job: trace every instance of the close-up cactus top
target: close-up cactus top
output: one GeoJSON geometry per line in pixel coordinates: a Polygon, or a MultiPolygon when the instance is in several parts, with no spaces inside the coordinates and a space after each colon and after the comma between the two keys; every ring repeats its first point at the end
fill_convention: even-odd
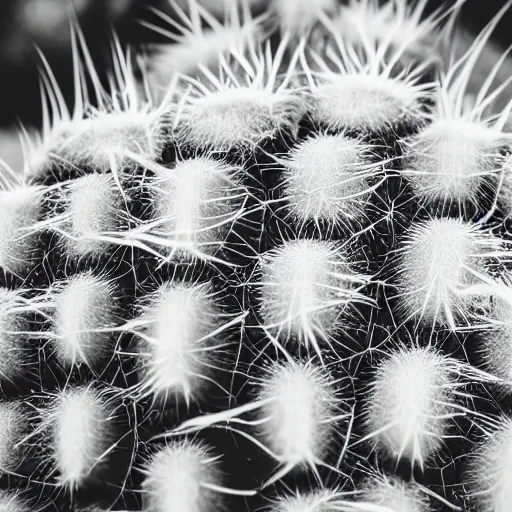
{"type": "Polygon", "coordinates": [[[512,57],[496,43],[495,34],[512,9],[512,0],[499,4],[487,25],[473,33],[460,23],[464,0],[441,5],[427,0],[168,0],[146,7],[134,24],[153,39],[130,41],[126,27],[118,32],[115,24],[132,2],[105,2],[100,49],[81,17],[87,3],[62,12],[40,7],[41,25],[31,43],[37,57],[39,123],[20,116],[13,132],[0,145],[0,512],[512,512],[512,57]],[[56,63],[51,26],[71,56],[56,63]],[[19,158],[7,153],[17,143],[19,158]]]}

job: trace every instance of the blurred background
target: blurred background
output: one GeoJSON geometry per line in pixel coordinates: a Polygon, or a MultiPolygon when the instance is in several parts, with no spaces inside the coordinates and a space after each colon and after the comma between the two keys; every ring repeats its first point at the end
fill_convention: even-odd
{"type": "MultiPolygon", "coordinates": [[[[70,19],[78,20],[98,70],[106,69],[109,52],[109,28],[114,29],[123,45],[143,46],[148,43],[161,41],[162,37],[139,22],[150,17],[154,22],[154,15],[149,9],[156,8],[173,15],[168,0],[0,0],[0,65],[2,70],[0,81],[0,157],[15,166],[19,153],[16,148],[16,125],[20,122],[29,127],[38,127],[41,121],[40,95],[38,74],[41,61],[36,48],[40,49],[47,59],[67,100],[71,103],[72,93],[70,19]]],[[[502,0],[467,0],[461,10],[460,23],[470,32],[477,33],[503,5],[502,0]]],[[[508,12],[495,31],[494,43],[497,47],[506,48],[511,44],[510,27],[512,23],[512,12],[508,12]]],[[[428,0],[427,13],[446,3],[440,0],[428,0]]],[[[222,0],[200,0],[214,9],[222,0]]]]}

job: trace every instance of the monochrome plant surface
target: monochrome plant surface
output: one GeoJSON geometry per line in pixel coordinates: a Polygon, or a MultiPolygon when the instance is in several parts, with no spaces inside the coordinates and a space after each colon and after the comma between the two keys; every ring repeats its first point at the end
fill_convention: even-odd
{"type": "Polygon", "coordinates": [[[69,107],[45,58],[41,55],[42,132],[34,135],[20,128],[25,163],[22,170],[0,165],[0,511],[289,512],[413,512],[460,511],[509,512],[512,500],[512,186],[512,136],[507,132],[512,98],[503,103],[509,83],[495,81],[508,56],[506,52],[476,91],[470,84],[481,55],[511,1],[507,2],[466,51],[446,56],[445,48],[456,42],[456,17],[461,3],[427,15],[428,1],[324,0],[224,1],[169,0],[175,17],[153,10],[142,23],[169,39],[169,43],[124,49],[114,34],[107,82],[100,80],[79,27],[72,28],[74,101],[69,107]]]}

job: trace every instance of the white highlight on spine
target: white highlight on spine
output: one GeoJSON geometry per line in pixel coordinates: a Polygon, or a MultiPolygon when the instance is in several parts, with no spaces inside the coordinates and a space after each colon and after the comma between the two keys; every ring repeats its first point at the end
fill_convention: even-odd
{"type": "Polygon", "coordinates": [[[65,233],[63,242],[71,255],[78,257],[97,257],[103,255],[110,245],[100,238],[102,234],[106,232],[117,231],[120,227],[122,219],[123,200],[113,174],[92,174],[74,180],[69,186],[66,192],[67,208],[63,226],[65,233]]]}
{"type": "Polygon", "coordinates": [[[92,368],[103,359],[108,353],[114,351],[109,337],[108,328],[113,328],[116,324],[116,297],[114,284],[104,278],[96,276],[90,272],[85,272],[72,277],[67,283],[57,283],[55,292],[53,329],[56,337],[54,343],[57,356],[60,362],[68,367],[83,363],[92,368]]]}
{"type": "Polygon", "coordinates": [[[452,398],[449,388],[454,386],[453,365],[448,358],[430,349],[419,349],[415,348],[396,351],[379,366],[366,405],[366,428],[369,438],[374,437],[377,448],[396,459],[405,459],[420,466],[440,449],[449,427],[449,419],[453,415],[452,398]]]}
{"type": "Polygon", "coordinates": [[[145,466],[143,471],[145,478],[142,484],[144,505],[144,510],[155,512],[216,512],[222,509],[222,502],[221,495],[215,489],[221,488],[222,481],[218,459],[207,445],[198,441],[178,440],[169,444],[154,454],[145,466]]]}
{"type": "Polygon", "coordinates": [[[35,186],[22,186],[0,191],[0,215],[2,219],[0,226],[0,267],[5,271],[22,276],[36,263],[37,253],[38,234],[31,228],[38,222],[43,198],[43,189],[35,186]]]}
{"type": "Polygon", "coordinates": [[[303,345],[308,349],[312,348],[321,356],[320,344],[325,343],[329,344],[337,330],[342,328],[341,314],[351,305],[371,301],[360,292],[369,279],[351,271],[346,252],[335,243],[304,239],[285,243],[280,247],[263,255],[261,263],[261,275],[259,303],[264,325],[277,340],[291,341],[303,345]]]}
{"type": "Polygon", "coordinates": [[[112,432],[111,411],[109,406],[97,391],[86,387],[79,387],[64,391],[57,396],[44,421],[51,429],[53,440],[53,451],[52,456],[58,472],[58,480],[61,485],[75,490],[94,475],[104,461],[106,453],[112,443],[112,432]]]}
{"type": "Polygon", "coordinates": [[[305,57],[302,62],[311,90],[311,100],[310,109],[313,120],[333,130],[356,130],[364,134],[391,130],[402,123],[409,122],[420,124],[425,121],[424,101],[429,95],[433,85],[426,83],[420,83],[425,64],[414,69],[398,72],[394,70],[400,51],[390,59],[386,59],[387,45],[378,45],[374,47],[366,45],[361,55],[351,49],[337,32],[336,28],[325,17],[324,22],[332,35],[333,43],[326,51],[324,58],[313,53],[313,60],[317,69],[313,72],[305,57]]]}
{"type": "Polygon", "coordinates": [[[436,96],[436,109],[431,123],[410,141],[409,154],[405,161],[405,175],[409,174],[413,185],[420,199],[426,202],[456,203],[463,211],[465,202],[471,202],[478,208],[482,184],[487,184],[493,197],[499,189],[499,174],[503,172],[504,159],[500,153],[503,149],[511,147],[512,138],[502,131],[512,109],[512,101],[508,102],[498,115],[490,112],[492,106],[506,89],[510,82],[497,80],[498,73],[509,52],[505,52],[478,87],[472,90],[471,79],[476,70],[477,64],[497,24],[511,5],[507,1],[475,39],[473,43],[457,61],[451,62],[449,68],[441,74],[439,87],[436,96]],[[500,83],[492,90],[494,82],[500,83]]]}

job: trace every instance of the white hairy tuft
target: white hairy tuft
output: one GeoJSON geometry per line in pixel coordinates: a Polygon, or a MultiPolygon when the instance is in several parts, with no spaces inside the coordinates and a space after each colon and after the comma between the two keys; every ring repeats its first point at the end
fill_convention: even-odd
{"type": "Polygon", "coordinates": [[[504,274],[496,283],[495,292],[489,295],[488,302],[483,311],[486,322],[482,327],[487,327],[478,333],[478,342],[477,353],[485,370],[502,380],[508,390],[512,384],[512,297],[511,276],[504,274]]]}
{"type": "Polygon", "coordinates": [[[203,443],[197,441],[179,440],[171,443],[154,454],[143,469],[145,478],[142,483],[144,510],[155,512],[217,512],[223,508],[220,494],[214,490],[222,485],[222,478],[218,461],[219,457],[214,455],[209,447],[203,443]]]}
{"type": "Polygon", "coordinates": [[[285,243],[281,246],[264,254],[261,263],[261,277],[259,297],[260,311],[265,328],[275,337],[286,342],[291,341],[305,346],[309,351],[310,347],[320,354],[320,345],[331,342],[338,329],[342,328],[341,314],[351,305],[369,301],[360,291],[369,279],[354,273],[351,269],[346,252],[335,243],[305,239],[285,243]]]}
{"type": "Polygon", "coordinates": [[[416,195],[426,203],[438,202],[445,205],[455,204],[462,205],[467,201],[478,207],[483,185],[488,184],[492,188],[497,188],[499,175],[503,167],[503,158],[500,153],[504,143],[503,136],[500,132],[484,125],[457,119],[439,119],[428,126],[411,140],[404,161],[404,174],[409,177],[416,195]]]}
{"type": "Polygon", "coordinates": [[[81,31],[74,25],[71,30],[71,42],[74,94],[72,112],[68,107],[57,80],[43,54],[42,92],[43,128],[34,141],[27,137],[25,141],[25,174],[33,178],[53,171],[53,167],[73,169],[86,167],[101,172],[118,172],[127,167],[131,170],[159,158],[167,138],[168,114],[164,108],[155,108],[137,83],[130,52],[123,50],[117,38],[113,35],[111,49],[112,66],[107,72],[107,88],[100,78],[81,31]]]}
{"type": "Polygon", "coordinates": [[[500,249],[500,240],[470,224],[458,219],[435,219],[412,226],[400,250],[401,259],[398,265],[398,276],[400,293],[399,298],[401,307],[406,315],[411,318],[415,317],[429,324],[442,323],[454,330],[460,321],[468,322],[472,306],[478,294],[470,294],[471,286],[486,281],[485,260],[494,253],[498,254],[500,249]]]}
{"type": "Polygon", "coordinates": [[[422,349],[414,348],[395,352],[379,366],[366,405],[366,429],[370,437],[374,437],[376,447],[396,459],[404,459],[420,466],[440,449],[449,427],[449,418],[452,412],[449,388],[452,383],[450,359],[430,349],[422,349]]]}
{"type": "Polygon", "coordinates": [[[176,116],[176,135],[178,143],[222,152],[251,150],[265,139],[279,137],[282,131],[296,133],[300,121],[306,109],[304,95],[290,84],[295,70],[295,63],[289,63],[287,70],[284,61],[287,41],[283,41],[275,52],[271,53],[269,45],[252,48],[247,57],[232,51],[227,58],[221,58],[217,76],[205,69],[202,76],[197,79],[184,79],[187,90],[179,104],[176,116]]]}
{"type": "Polygon", "coordinates": [[[12,401],[7,402],[0,402],[0,473],[16,471],[18,464],[22,462],[23,456],[22,452],[23,448],[18,445],[27,429],[28,419],[19,403],[12,401]]]}
{"type": "Polygon", "coordinates": [[[361,510],[371,510],[370,505],[376,506],[383,512],[429,512],[430,508],[429,501],[427,497],[417,485],[413,483],[407,483],[395,477],[388,477],[383,475],[365,481],[361,489],[362,494],[358,501],[363,502],[368,508],[361,508],[361,510]]]}
{"type": "Polygon", "coordinates": [[[211,361],[215,359],[214,351],[217,345],[224,345],[222,331],[225,324],[209,285],[196,285],[169,283],[163,285],[147,299],[138,323],[142,327],[137,344],[137,354],[141,391],[166,401],[170,397],[183,398],[187,403],[201,395],[205,387],[210,381],[210,375],[214,366],[211,361]]]}
{"type": "Polygon", "coordinates": [[[361,221],[364,214],[365,202],[372,190],[369,179],[376,170],[377,165],[373,164],[373,170],[369,161],[369,147],[356,139],[347,137],[342,134],[333,135],[325,134],[318,134],[307,139],[291,150],[289,158],[284,161],[285,168],[284,177],[284,193],[291,216],[300,224],[325,222],[330,226],[342,224],[353,221],[361,221]]]}
{"type": "Polygon", "coordinates": [[[66,191],[67,196],[65,200],[67,204],[63,225],[64,236],[63,243],[70,255],[77,257],[100,257],[108,250],[110,244],[102,239],[102,234],[119,230],[123,219],[123,199],[113,174],[99,174],[95,173],[81,177],[71,182],[66,191]]]}
{"type": "Polygon", "coordinates": [[[293,1],[285,0],[271,0],[270,9],[274,11],[278,17],[282,32],[290,34],[294,36],[304,36],[318,22],[321,15],[324,14],[331,16],[337,11],[338,5],[337,0],[297,0],[293,1]]]}
{"type": "Polygon", "coordinates": [[[43,198],[42,188],[34,186],[23,186],[0,192],[0,215],[2,219],[0,226],[0,268],[15,275],[25,274],[36,262],[37,256],[38,235],[31,227],[38,222],[43,198]]]}
{"type": "Polygon", "coordinates": [[[241,183],[239,176],[240,169],[209,157],[198,157],[178,162],[174,168],[161,170],[157,175],[151,186],[154,199],[154,220],[146,228],[154,236],[153,241],[169,247],[170,257],[184,253],[193,256],[206,257],[214,254],[224,247],[226,238],[243,211],[243,201],[249,194],[241,183]]]}
{"type": "Polygon", "coordinates": [[[114,166],[120,170],[126,166],[135,167],[131,154],[136,154],[141,161],[152,161],[159,158],[166,140],[165,133],[165,118],[160,111],[152,111],[141,108],[140,110],[112,112],[97,111],[90,117],[74,123],[72,132],[61,143],[56,151],[60,158],[74,167],[89,167],[101,172],[107,172],[114,166]]]}
{"type": "Polygon", "coordinates": [[[353,47],[343,39],[329,20],[323,19],[331,33],[332,41],[325,51],[325,57],[321,57],[313,53],[314,72],[305,58],[302,63],[311,88],[311,100],[310,109],[313,120],[332,130],[356,130],[365,134],[392,130],[404,123],[422,124],[426,117],[425,100],[429,98],[433,84],[421,82],[423,66],[398,72],[394,68],[400,53],[389,61],[385,57],[388,46],[379,44],[375,47],[367,44],[361,52],[354,51],[353,47]]]}
{"type": "MultiPolygon", "coordinates": [[[[298,492],[294,495],[280,497],[274,501],[272,505],[268,508],[268,512],[329,512],[337,505],[338,497],[336,492],[329,490],[321,490],[308,493],[302,493],[298,492]]],[[[344,510],[340,508],[339,510],[344,510]]]]}
{"type": "Polygon", "coordinates": [[[24,299],[20,290],[9,290],[5,288],[0,288],[0,351],[1,355],[0,362],[0,379],[7,381],[11,381],[17,377],[27,373],[26,365],[28,365],[27,350],[23,341],[27,336],[27,332],[29,328],[28,323],[25,316],[30,308],[26,299],[24,299]]]}
{"type": "Polygon", "coordinates": [[[262,380],[257,398],[264,404],[258,414],[262,422],[259,426],[259,437],[285,467],[312,467],[323,462],[330,449],[335,438],[335,423],[339,418],[340,406],[332,378],[323,368],[310,363],[298,363],[291,361],[284,364],[274,364],[262,380]]]}
{"type": "Polygon", "coordinates": [[[0,512],[31,512],[34,510],[25,500],[21,498],[19,492],[15,492],[0,490],[0,512]]]}
{"type": "Polygon", "coordinates": [[[480,512],[509,512],[512,501],[512,421],[507,418],[502,418],[498,428],[486,433],[486,439],[471,456],[467,470],[466,479],[468,491],[473,497],[480,512]]]}
{"type": "Polygon", "coordinates": [[[103,398],[95,390],[85,387],[79,387],[61,392],[52,405],[44,421],[51,428],[53,442],[52,455],[58,474],[58,480],[59,484],[73,490],[84,484],[98,469],[105,460],[106,452],[110,448],[112,440],[112,425],[110,408],[103,398]]]}
{"type": "Polygon", "coordinates": [[[68,282],[56,284],[56,295],[54,301],[55,309],[53,323],[53,330],[55,335],[54,346],[58,360],[66,366],[73,366],[83,363],[90,367],[94,367],[99,362],[113,349],[109,337],[108,328],[116,326],[116,318],[115,314],[116,302],[115,291],[113,283],[103,278],[94,275],[90,272],[84,272],[73,277],[68,282]]]}
{"type": "Polygon", "coordinates": [[[313,93],[313,118],[330,129],[337,130],[351,129],[363,132],[377,132],[387,130],[405,119],[419,115],[421,107],[416,89],[407,82],[384,76],[374,76],[362,73],[354,74],[325,75],[319,82],[313,93]]]}
{"type": "Polygon", "coordinates": [[[235,149],[251,148],[267,138],[273,138],[278,135],[280,130],[292,127],[298,119],[297,113],[298,109],[296,99],[292,93],[284,91],[274,92],[270,90],[245,87],[237,88],[233,87],[220,91],[210,92],[202,96],[190,99],[183,112],[178,129],[178,138],[183,143],[191,144],[198,147],[206,147],[221,151],[227,151],[235,149]]]}

